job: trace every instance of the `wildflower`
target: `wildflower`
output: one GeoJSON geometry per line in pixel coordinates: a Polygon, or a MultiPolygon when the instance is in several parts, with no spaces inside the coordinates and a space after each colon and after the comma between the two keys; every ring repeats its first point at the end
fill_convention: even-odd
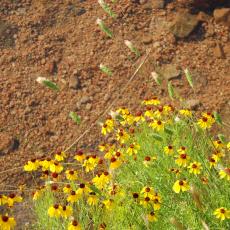
{"type": "Polygon", "coordinates": [[[171,168],[169,171],[176,174],[177,177],[181,172],[180,170],[175,168],[171,168]]]}
{"type": "Polygon", "coordinates": [[[22,197],[12,193],[13,194],[9,194],[7,197],[6,203],[7,203],[9,207],[11,207],[15,204],[13,203],[18,203],[22,202],[22,197]]]}
{"type": "Polygon", "coordinates": [[[0,194],[0,206],[4,205],[5,203],[6,205],[7,199],[8,198],[4,195],[0,194]]]}
{"type": "Polygon", "coordinates": [[[98,148],[100,152],[104,152],[106,150],[107,146],[105,144],[102,144],[98,145],[98,148]]]}
{"type": "Polygon", "coordinates": [[[96,205],[99,201],[99,200],[95,192],[91,192],[90,191],[89,196],[87,200],[87,203],[91,206],[92,206],[96,205]]]}
{"type": "Polygon", "coordinates": [[[113,199],[108,199],[106,200],[105,200],[102,202],[107,210],[112,210],[114,203],[113,199]]]}
{"type": "Polygon", "coordinates": [[[134,121],[137,122],[144,122],[145,120],[144,116],[143,116],[141,111],[140,111],[138,112],[137,113],[135,117],[134,116],[134,121]]]}
{"type": "Polygon", "coordinates": [[[203,116],[198,120],[197,124],[203,129],[207,129],[211,128],[211,127],[215,121],[216,120],[212,117],[213,116],[207,113],[203,113],[203,116]]]}
{"type": "Polygon", "coordinates": [[[10,230],[14,229],[14,228],[16,224],[16,222],[14,218],[12,217],[7,216],[9,215],[0,215],[0,229],[5,230],[10,230]]]}
{"type": "Polygon", "coordinates": [[[79,224],[76,220],[73,220],[70,224],[69,222],[68,229],[69,230],[81,230],[81,226],[79,224]]]}
{"type": "Polygon", "coordinates": [[[118,159],[114,157],[113,156],[110,160],[110,169],[115,169],[121,166],[122,163],[121,160],[118,159]]]}
{"type": "Polygon", "coordinates": [[[145,113],[143,114],[147,117],[152,118],[154,117],[154,113],[152,107],[148,106],[146,109],[145,113]]]}
{"type": "Polygon", "coordinates": [[[224,148],[224,145],[221,140],[215,140],[217,141],[213,141],[213,144],[216,149],[220,149],[224,148]]]}
{"type": "Polygon", "coordinates": [[[215,218],[221,219],[221,221],[226,220],[224,219],[229,219],[230,217],[230,210],[225,209],[227,208],[222,207],[217,209],[216,209],[213,214],[217,217],[215,218]]]}
{"type": "Polygon", "coordinates": [[[182,146],[176,151],[180,154],[187,152],[186,151],[186,147],[184,146],[182,146]]]}
{"type": "Polygon", "coordinates": [[[80,194],[78,194],[74,191],[71,191],[68,197],[67,196],[67,201],[71,203],[74,203],[79,200],[80,196],[80,194]]]}
{"type": "Polygon", "coordinates": [[[218,161],[226,155],[220,150],[216,150],[218,151],[213,152],[212,158],[213,156],[216,160],[217,161],[218,161]]]}
{"type": "Polygon", "coordinates": [[[74,159],[80,162],[83,162],[84,161],[86,157],[84,153],[82,152],[84,151],[79,150],[78,152],[77,150],[76,157],[75,155],[74,159]]]}
{"type": "Polygon", "coordinates": [[[69,184],[65,185],[63,188],[63,192],[67,194],[71,194],[70,193],[72,190],[71,185],[69,184]]]}
{"type": "Polygon", "coordinates": [[[101,223],[99,227],[99,230],[105,230],[106,228],[106,224],[105,223],[101,223]]]}
{"type": "Polygon", "coordinates": [[[190,188],[190,187],[186,180],[178,180],[174,183],[173,187],[173,191],[176,193],[179,193],[181,191],[183,192],[189,190],[190,188]]]}
{"type": "Polygon", "coordinates": [[[144,197],[149,197],[153,195],[154,195],[154,189],[151,187],[149,187],[145,186],[141,191],[140,193],[143,194],[144,197]]]}
{"type": "Polygon", "coordinates": [[[36,171],[38,169],[39,165],[39,161],[35,159],[34,159],[30,161],[29,160],[25,166],[24,164],[24,170],[29,172],[34,171],[36,171]]]}
{"type": "Polygon", "coordinates": [[[93,184],[97,187],[97,188],[102,189],[110,182],[111,177],[108,172],[104,172],[104,173],[97,175],[92,179],[93,184]]]}
{"type": "Polygon", "coordinates": [[[173,146],[171,145],[167,145],[169,146],[164,147],[164,153],[167,155],[172,155],[174,153],[173,146]]]}
{"type": "Polygon", "coordinates": [[[98,162],[99,159],[94,155],[93,156],[87,157],[83,164],[83,167],[85,167],[85,171],[87,172],[91,171],[97,166],[98,162]]]}
{"type": "Polygon", "coordinates": [[[161,205],[161,204],[160,200],[158,196],[153,196],[155,197],[152,197],[153,202],[153,206],[154,210],[159,210],[161,205]]]}
{"type": "Polygon", "coordinates": [[[133,193],[132,195],[135,200],[139,198],[139,194],[137,193],[133,193]]]}
{"type": "Polygon", "coordinates": [[[52,162],[54,163],[50,164],[50,171],[54,173],[58,173],[62,172],[63,168],[63,166],[58,162],[52,162]]]}
{"type": "Polygon", "coordinates": [[[61,217],[66,218],[70,217],[73,213],[73,211],[72,207],[67,205],[68,206],[64,206],[60,207],[60,213],[61,217]]]}
{"type": "Polygon", "coordinates": [[[81,196],[84,194],[86,194],[90,192],[90,190],[88,186],[83,183],[82,182],[79,186],[79,187],[76,192],[76,194],[80,195],[81,196]]]}
{"type": "Polygon", "coordinates": [[[53,192],[57,192],[58,190],[58,185],[56,184],[52,184],[51,187],[51,191],[53,192]]]}
{"type": "Polygon", "coordinates": [[[210,168],[215,167],[217,164],[217,158],[214,156],[210,157],[209,160],[210,168]]]}
{"type": "Polygon", "coordinates": [[[160,131],[164,129],[164,122],[163,122],[159,120],[155,120],[149,124],[150,127],[157,131],[160,131]]]}
{"type": "Polygon", "coordinates": [[[207,183],[208,185],[208,178],[206,177],[202,177],[201,179],[202,183],[206,185],[207,183]]]}
{"type": "Polygon", "coordinates": [[[150,99],[145,99],[142,103],[142,104],[147,105],[159,105],[160,104],[160,100],[156,97],[154,97],[150,99]]]}
{"type": "Polygon", "coordinates": [[[144,207],[148,207],[147,206],[152,204],[152,201],[150,197],[146,196],[147,197],[143,197],[145,198],[140,200],[140,204],[144,206],[144,207]]]}
{"type": "Polygon", "coordinates": [[[163,105],[163,110],[165,114],[169,114],[169,113],[174,111],[174,109],[172,105],[165,105],[164,107],[163,105]]]}
{"type": "Polygon", "coordinates": [[[221,179],[226,178],[229,182],[230,178],[230,168],[227,168],[220,170],[219,175],[221,179]]]}
{"type": "Polygon", "coordinates": [[[132,155],[137,154],[137,153],[140,149],[140,145],[135,143],[132,143],[129,147],[126,152],[127,152],[127,154],[131,156],[132,155]]]}
{"type": "Polygon", "coordinates": [[[66,157],[66,153],[64,152],[57,152],[55,155],[55,160],[59,161],[63,161],[66,157]]]}
{"type": "Polygon", "coordinates": [[[106,133],[111,133],[113,131],[114,127],[114,122],[112,118],[109,119],[108,118],[102,126],[101,134],[102,133],[104,135],[108,134],[106,133]]]}
{"type": "Polygon", "coordinates": [[[215,121],[214,115],[212,113],[208,112],[204,112],[203,111],[202,116],[207,118],[212,125],[215,121]]]}
{"type": "Polygon", "coordinates": [[[48,215],[51,217],[55,217],[56,218],[60,217],[61,213],[60,208],[62,207],[58,204],[56,204],[54,205],[50,207],[49,207],[48,211],[48,215]]]}
{"type": "Polygon", "coordinates": [[[126,133],[128,132],[126,132],[122,129],[118,129],[117,133],[116,134],[117,140],[122,144],[124,144],[129,139],[129,135],[126,133]]]}
{"type": "Polygon", "coordinates": [[[184,116],[187,117],[192,117],[192,112],[191,111],[186,109],[181,109],[183,110],[179,110],[179,113],[184,116]]]}
{"type": "Polygon", "coordinates": [[[188,160],[191,158],[185,153],[180,154],[178,155],[176,160],[175,161],[177,165],[181,166],[186,167],[188,163],[188,160]]]}
{"type": "Polygon", "coordinates": [[[201,163],[197,162],[194,162],[192,163],[188,166],[190,174],[191,173],[196,174],[200,174],[200,170],[202,169],[201,163]]]}
{"type": "Polygon", "coordinates": [[[43,171],[49,170],[50,166],[53,162],[50,158],[47,158],[47,159],[40,161],[39,164],[42,168],[42,172],[43,171]]]}
{"type": "Polygon", "coordinates": [[[39,189],[37,190],[36,191],[32,193],[33,199],[34,200],[38,200],[38,199],[41,195],[43,191],[44,190],[39,189]]]}
{"type": "Polygon", "coordinates": [[[157,221],[157,217],[155,212],[153,211],[151,212],[149,212],[151,213],[147,215],[147,220],[150,222],[156,222],[157,221]]]}
{"type": "Polygon", "coordinates": [[[151,156],[145,156],[143,163],[145,166],[145,167],[149,167],[157,158],[155,156],[149,157],[151,156]]]}
{"type": "Polygon", "coordinates": [[[230,151],[230,142],[228,142],[227,146],[226,146],[229,151],[230,151]]]}
{"type": "Polygon", "coordinates": [[[65,172],[67,180],[68,180],[72,181],[77,180],[77,172],[73,170],[66,170],[66,172],[65,172]]]}

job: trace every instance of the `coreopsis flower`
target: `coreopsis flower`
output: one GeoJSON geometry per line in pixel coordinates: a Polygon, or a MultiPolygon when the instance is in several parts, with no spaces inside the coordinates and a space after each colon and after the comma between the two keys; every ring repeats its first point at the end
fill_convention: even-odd
{"type": "Polygon", "coordinates": [[[56,161],[63,161],[66,157],[66,153],[64,152],[60,152],[62,151],[58,152],[57,152],[54,157],[56,161]]]}
{"type": "Polygon", "coordinates": [[[81,230],[81,227],[79,223],[75,220],[73,220],[70,224],[69,222],[68,229],[69,230],[81,230]]]}
{"type": "Polygon", "coordinates": [[[174,152],[173,146],[171,145],[167,145],[169,146],[165,146],[164,149],[164,153],[167,155],[172,155],[174,152]]]}
{"type": "Polygon", "coordinates": [[[16,225],[16,221],[15,221],[14,217],[10,217],[7,215],[0,215],[0,229],[5,230],[10,230],[14,229],[16,225]]]}
{"type": "Polygon", "coordinates": [[[208,183],[208,178],[204,176],[200,178],[202,179],[201,180],[204,185],[207,185],[208,183]]]}
{"type": "Polygon", "coordinates": [[[108,134],[106,133],[111,133],[113,131],[114,127],[114,122],[112,118],[108,119],[107,119],[102,126],[101,134],[102,133],[104,135],[108,134]]]}
{"type": "Polygon", "coordinates": [[[146,109],[146,110],[144,114],[145,117],[152,118],[154,117],[154,112],[152,107],[148,106],[146,109]]]}
{"type": "Polygon", "coordinates": [[[230,210],[225,209],[227,208],[222,207],[217,209],[216,209],[213,214],[217,217],[216,218],[220,219],[222,221],[226,219],[229,219],[230,217],[230,210]]]}
{"type": "Polygon", "coordinates": [[[11,207],[15,204],[13,203],[19,203],[23,201],[21,200],[23,200],[21,196],[15,195],[17,194],[11,193],[13,194],[9,194],[7,197],[6,203],[7,203],[9,207],[11,207]]]}
{"type": "Polygon", "coordinates": [[[60,163],[55,161],[56,162],[51,163],[50,166],[50,171],[53,173],[61,173],[63,171],[63,167],[60,163]]]}
{"type": "Polygon", "coordinates": [[[181,146],[178,150],[177,148],[177,152],[180,154],[185,153],[187,149],[186,148],[185,146],[181,146]]]}
{"type": "Polygon", "coordinates": [[[190,173],[196,174],[200,174],[201,173],[201,169],[202,169],[201,163],[197,162],[192,162],[194,163],[190,163],[190,165],[188,167],[190,173]]]}
{"type": "Polygon", "coordinates": [[[192,117],[192,112],[190,110],[186,109],[181,109],[183,110],[179,110],[179,114],[186,117],[192,117]]]}
{"type": "Polygon", "coordinates": [[[42,187],[36,190],[36,191],[32,193],[33,200],[38,200],[41,196],[45,190],[45,187],[42,187]]]}
{"type": "Polygon", "coordinates": [[[66,219],[71,216],[72,216],[73,212],[73,208],[72,207],[67,205],[68,206],[64,206],[60,207],[60,216],[66,219]]]}
{"type": "Polygon", "coordinates": [[[74,158],[76,161],[77,159],[77,161],[82,163],[85,159],[86,157],[84,153],[82,153],[84,152],[80,150],[78,151],[77,152],[74,158]]]}
{"type": "Polygon", "coordinates": [[[126,153],[131,156],[137,154],[140,149],[140,145],[134,142],[135,143],[130,144],[130,145],[127,150],[126,153]]]}
{"type": "Polygon", "coordinates": [[[105,200],[102,202],[107,210],[112,210],[112,209],[114,205],[114,200],[112,199],[108,199],[106,200],[105,200]]]}
{"type": "Polygon", "coordinates": [[[154,210],[159,210],[161,206],[161,202],[159,196],[155,196],[151,197],[151,198],[153,202],[153,206],[154,210]]]}
{"type": "Polygon", "coordinates": [[[145,119],[141,111],[137,112],[137,113],[135,117],[134,116],[134,121],[137,122],[144,122],[145,120],[145,119]]]}
{"type": "Polygon", "coordinates": [[[108,193],[112,196],[116,196],[123,197],[125,196],[125,192],[124,191],[119,185],[115,184],[114,184],[109,187],[108,188],[108,193]]]}
{"type": "Polygon", "coordinates": [[[207,129],[211,128],[213,124],[215,121],[214,117],[213,119],[212,116],[205,116],[203,115],[199,120],[198,118],[197,124],[203,129],[207,129]]]}
{"type": "Polygon", "coordinates": [[[101,189],[105,188],[106,184],[107,186],[109,182],[110,182],[111,178],[110,174],[108,172],[104,172],[104,173],[99,174],[95,176],[92,180],[93,183],[97,188],[101,189]]]}
{"type": "Polygon", "coordinates": [[[177,165],[184,167],[186,167],[190,158],[186,153],[182,153],[177,156],[175,161],[177,165]]]}
{"type": "Polygon", "coordinates": [[[4,205],[5,203],[6,205],[7,200],[7,196],[0,194],[0,206],[4,205]]]}
{"type": "Polygon", "coordinates": [[[95,192],[90,192],[88,198],[87,199],[87,203],[91,206],[97,205],[99,201],[99,199],[95,192]]]}
{"type": "Polygon", "coordinates": [[[61,214],[61,206],[58,204],[54,204],[53,206],[49,207],[48,211],[48,215],[51,217],[59,218],[61,214]]]}
{"type": "Polygon", "coordinates": [[[116,135],[116,139],[122,144],[123,144],[129,140],[129,134],[125,131],[122,129],[118,129],[116,135]]]}
{"type": "Polygon", "coordinates": [[[212,157],[213,157],[218,161],[225,156],[224,152],[221,150],[216,150],[218,151],[214,151],[212,155],[212,157]]]}
{"type": "Polygon", "coordinates": [[[157,217],[155,212],[154,211],[150,212],[147,216],[147,220],[150,222],[156,222],[157,221],[157,217]]]}
{"type": "Polygon", "coordinates": [[[157,158],[158,157],[152,156],[153,157],[147,156],[145,156],[143,163],[145,167],[149,167],[151,164],[152,166],[152,164],[157,158]]]}
{"type": "Polygon", "coordinates": [[[157,131],[160,131],[164,129],[164,122],[159,120],[155,120],[151,122],[150,121],[149,127],[150,127],[157,131]]]}
{"type": "Polygon", "coordinates": [[[178,180],[174,183],[173,187],[173,191],[176,193],[180,193],[181,190],[183,192],[189,190],[190,188],[190,187],[187,181],[185,180],[178,180]]]}
{"type": "Polygon", "coordinates": [[[98,145],[98,148],[100,152],[104,152],[107,148],[107,145],[105,144],[102,144],[98,145]]]}
{"type": "Polygon", "coordinates": [[[74,170],[66,170],[65,172],[67,180],[68,180],[72,181],[77,180],[77,172],[74,170]]]}
{"type": "Polygon", "coordinates": [[[82,183],[79,185],[79,187],[76,192],[76,194],[80,195],[81,196],[84,194],[86,194],[90,192],[90,189],[86,184],[82,183]]]}
{"type": "Polygon", "coordinates": [[[230,151],[230,142],[228,142],[226,146],[229,151],[230,151]]]}
{"type": "Polygon", "coordinates": [[[90,156],[86,157],[86,158],[83,164],[83,167],[85,167],[85,171],[88,172],[94,170],[98,164],[99,158],[95,155],[90,156]]]}
{"type": "Polygon", "coordinates": [[[147,207],[150,205],[152,206],[152,201],[150,197],[147,196],[145,197],[144,198],[140,200],[140,204],[146,208],[147,207]]]}
{"type": "Polygon", "coordinates": [[[163,105],[164,114],[167,115],[171,112],[175,111],[174,110],[173,106],[171,105],[165,105],[164,107],[163,105]]]}
{"type": "Polygon", "coordinates": [[[175,168],[171,168],[169,171],[176,174],[176,176],[179,176],[181,172],[180,170],[175,168]]]}
{"type": "Polygon", "coordinates": [[[224,146],[224,142],[223,144],[221,140],[215,140],[217,141],[213,141],[213,144],[215,148],[219,150],[219,149],[223,149],[225,145],[224,146]]]}
{"type": "Polygon", "coordinates": [[[210,167],[211,168],[216,166],[218,161],[217,162],[217,158],[215,156],[211,156],[209,159],[209,163],[210,167]]]}
{"type": "Polygon", "coordinates": [[[80,199],[81,195],[76,193],[75,191],[71,191],[67,198],[67,201],[71,203],[75,203],[76,202],[80,199]]]}
{"type": "Polygon", "coordinates": [[[159,105],[160,104],[160,100],[156,97],[154,97],[150,99],[146,99],[142,101],[142,104],[147,105],[159,105]]]}
{"type": "Polygon", "coordinates": [[[110,169],[115,169],[121,166],[122,162],[121,160],[115,157],[112,157],[110,160],[110,169]]]}
{"type": "Polygon", "coordinates": [[[220,169],[219,174],[220,178],[222,179],[226,178],[229,182],[230,178],[230,168],[226,168],[221,170],[220,169]]]}
{"type": "Polygon", "coordinates": [[[140,192],[140,194],[141,194],[145,197],[152,197],[150,196],[154,195],[154,189],[151,187],[145,186],[145,188],[144,186],[140,192]]]}
{"type": "Polygon", "coordinates": [[[39,161],[35,159],[32,160],[27,162],[25,166],[24,164],[24,171],[31,172],[32,171],[36,171],[38,169],[39,165],[39,161]]]}
{"type": "Polygon", "coordinates": [[[212,125],[215,121],[214,115],[212,113],[208,112],[202,112],[201,116],[202,114],[202,117],[206,117],[212,125]]]}
{"type": "Polygon", "coordinates": [[[39,164],[42,168],[42,172],[43,171],[49,170],[50,166],[54,161],[49,158],[42,160],[39,162],[39,164]]]}
{"type": "Polygon", "coordinates": [[[70,193],[72,190],[72,188],[70,184],[68,184],[63,187],[63,192],[66,194],[70,194],[70,193]]]}

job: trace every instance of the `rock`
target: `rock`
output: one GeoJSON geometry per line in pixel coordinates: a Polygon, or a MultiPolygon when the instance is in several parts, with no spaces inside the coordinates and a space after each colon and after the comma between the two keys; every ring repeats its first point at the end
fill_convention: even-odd
{"type": "Polygon", "coordinates": [[[16,138],[12,137],[9,135],[5,133],[1,132],[0,135],[0,156],[2,155],[9,154],[9,153],[14,151],[18,149],[19,145],[19,141],[16,138]]]}
{"type": "Polygon", "coordinates": [[[187,108],[192,110],[196,110],[201,104],[200,100],[196,99],[191,99],[186,101],[185,100],[185,104],[187,108]]]}
{"type": "Polygon", "coordinates": [[[92,104],[91,103],[87,103],[86,106],[86,110],[90,111],[92,108],[92,104]]]}
{"type": "Polygon", "coordinates": [[[196,16],[188,13],[186,12],[182,12],[181,14],[180,12],[173,22],[169,28],[169,29],[176,37],[180,38],[184,38],[190,35],[193,30],[195,29],[199,22],[196,16]]]}
{"type": "Polygon", "coordinates": [[[153,36],[145,35],[142,39],[143,44],[147,45],[151,43],[152,43],[153,40],[152,37],[153,36]]]}
{"type": "Polygon", "coordinates": [[[81,105],[82,104],[85,104],[91,101],[90,97],[87,96],[83,96],[80,100],[81,105]]]}
{"type": "Polygon", "coordinates": [[[181,71],[176,65],[172,64],[167,64],[160,67],[161,68],[156,68],[156,72],[158,73],[164,78],[168,80],[173,80],[171,79],[179,78],[181,74],[181,71]]]}
{"type": "Polygon", "coordinates": [[[80,77],[78,73],[74,73],[70,78],[69,83],[69,87],[73,89],[77,90],[81,88],[81,83],[79,77],[80,77]]]}
{"type": "Polygon", "coordinates": [[[229,27],[230,27],[230,8],[222,8],[220,9],[215,9],[213,14],[214,18],[217,23],[220,23],[229,27]]]}
{"type": "Polygon", "coordinates": [[[165,5],[165,0],[154,0],[152,3],[153,10],[154,9],[163,9],[165,5]]]}
{"type": "Polygon", "coordinates": [[[213,49],[213,55],[218,58],[223,58],[221,59],[225,58],[225,56],[222,45],[219,43],[217,43],[215,47],[213,49]]]}
{"type": "Polygon", "coordinates": [[[53,61],[47,64],[47,72],[52,75],[57,74],[58,70],[57,63],[56,61],[53,61]]]}

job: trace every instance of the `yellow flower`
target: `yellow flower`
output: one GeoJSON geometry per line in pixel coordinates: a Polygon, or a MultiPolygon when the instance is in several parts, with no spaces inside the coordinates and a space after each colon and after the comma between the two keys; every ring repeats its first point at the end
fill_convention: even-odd
{"type": "Polygon", "coordinates": [[[101,134],[102,133],[103,135],[107,135],[105,134],[112,132],[114,128],[114,122],[112,118],[109,119],[108,118],[102,126],[101,134]]]}
{"type": "Polygon", "coordinates": [[[81,230],[81,227],[79,223],[75,220],[73,220],[70,224],[69,222],[68,229],[69,230],[81,230]]]}
{"type": "Polygon", "coordinates": [[[176,174],[177,177],[181,172],[180,170],[175,168],[171,168],[169,171],[176,174]]]}
{"type": "Polygon", "coordinates": [[[192,162],[194,163],[190,163],[190,165],[188,167],[190,173],[196,174],[200,174],[200,172],[202,168],[201,163],[197,162],[192,162]]]}
{"type": "Polygon", "coordinates": [[[59,161],[63,161],[66,157],[66,153],[64,152],[59,152],[55,154],[55,160],[59,161]]]}
{"type": "Polygon", "coordinates": [[[50,164],[50,171],[53,173],[59,173],[63,171],[63,166],[58,162],[54,162],[50,164]]]}
{"type": "Polygon", "coordinates": [[[181,166],[186,167],[188,163],[188,160],[191,158],[185,153],[180,154],[178,155],[176,160],[175,161],[177,165],[181,166]]]}
{"type": "Polygon", "coordinates": [[[187,152],[186,151],[186,147],[184,146],[182,146],[176,151],[180,154],[187,152]]]}
{"type": "Polygon", "coordinates": [[[143,163],[145,166],[146,167],[150,167],[148,166],[152,165],[152,163],[158,158],[154,156],[150,157],[151,156],[145,156],[143,163]]]}
{"type": "Polygon", "coordinates": [[[70,217],[73,213],[73,211],[72,207],[67,205],[68,206],[64,206],[60,207],[60,213],[61,217],[66,218],[70,217]]]}
{"type": "Polygon", "coordinates": [[[186,180],[178,180],[174,183],[173,187],[173,191],[176,193],[179,193],[181,191],[183,192],[189,190],[190,188],[190,187],[186,180]]]}
{"type": "Polygon", "coordinates": [[[230,210],[225,209],[227,208],[222,207],[217,209],[216,209],[213,214],[217,217],[216,218],[220,219],[222,221],[226,219],[229,219],[230,217],[230,210]]]}
{"type": "Polygon", "coordinates": [[[107,210],[112,210],[112,209],[114,205],[114,201],[112,199],[108,199],[106,200],[105,200],[102,202],[107,210]]]}
{"type": "Polygon", "coordinates": [[[134,116],[134,121],[137,122],[144,122],[145,120],[144,116],[143,116],[141,111],[140,111],[138,112],[137,113],[135,117],[134,116]]]}
{"type": "Polygon", "coordinates": [[[140,200],[140,204],[144,206],[145,208],[149,206],[147,205],[152,205],[152,201],[150,197],[146,196],[147,197],[143,197],[145,198],[140,200]]]}
{"type": "Polygon", "coordinates": [[[142,104],[147,105],[159,105],[160,104],[160,100],[156,97],[154,97],[150,99],[144,99],[146,100],[142,101],[142,104]]]}
{"type": "Polygon", "coordinates": [[[77,195],[82,196],[84,194],[86,194],[90,192],[90,190],[88,186],[83,183],[82,182],[79,186],[79,187],[76,192],[77,195]]]}
{"type": "Polygon", "coordinates": [[[6,205],[7,199],[8,198],[4,195],[0,194],[0,206],[4,205],[5,203],[6,205]]]}
{"type": "Polygon", "coordinates": [[[118,159],[114,157],[113,156],[110,160],[110,169],[115,169],[121,166],[122,163],[121,160],[118,159]]]}
{"type": "Polygon", "coordinates": [[[179,110],[179,113],[184,116],[187,117],[192,117],[192,112],[190,110],[186,109],[181,109],[183,110],[179,110]]]}
{"type": "Polygon", "coordinates": [[[96,175],[92,180],[93,184],[98,188],[101,189],[105,188],[106,185],[110,182],[111,178],[111,177],[108,172],[104,172],[104,173],[96,175]]]}
{"type": "Polygon", "coordinates": [[[63,187],[63,192],[66,194],[70,194],[70,193],[72,190],[72,188],[70,184],[68,184],[63,187]]]}
{"type": "Polygon", "coordinates": [[[35,160],[28,161],[26,165],[24,165],[24,171],[29,171],[27,172],[36,171],[38,169],[39,165],[39,161],[34,159],[35,160]]]}
{"type": "Polygon", "coordinates": [[[132,143],[129,147],[126,152],[127,152],[127,154],[131,156],[132,155],[137,154],[137,153],[140,149],[140,145],[135,143],[132,143]]]}
{"type": "Polygon", "coordinates": [[[203,113],[201,118],[198,120],[197,124],[203,129],[207,129],[211,128],[211,127],[215,121],[215,120],[212,115],[210,115],[207,113],[203,113]]]}
{"type": "Polygon", "coordinates": [[[152,107],[147,107],[145,112],[144,115],[145,116],[151,118],[153,118],[154,117],[154,113],[152,107]]]}
{"type": "Polygon", "coordinates": [[[164,153],[167,155],[172,155],[174,153],[173,146],[169,145],[165,147],[164,148],[164,153]]]}
{"type": "Polygon", "coordinates": [[[17,203],[22,202],[22,197],[12,193],[13,194],[9,194],[7,197],[6,203],[7,203],[9,207],[11,207],[15,204],[13,203],[17,203]]]}
{"type": "Polygon", "coordinates": [[[209,158],[209,160],[210,168],[215,167],[217,164],[217,160],[216,156],[213,156],[209,158]]]}
{"type": "Polygon", "coordinates": [[[230,142],[228,142],[227,147],[227,148],[230,152],[230,142]]]}
{"type": "Polygon", "coordinates": [[[42,187],[40,188],[31,194],[33,195],[33,200],[37,200],[40,198],[38,197],[42,197],[41,196],[45,190],[45,189],[46,188],[42,187]]]}
{"type": "Polygon", "coordinates": [[[75,203],[76,202],[80,199],[81,195],[76,193],[75,191],[71,191],[68,197],[67,196],[67,201],[71,203],[75,203]]]}
{"type": "Polygon", "coordinates": [[[14,229],[14,228],[16,224],[16,222],[14,218],[12,217],[7,216],[9,215],[0,215],[0,229],[3,230],[10,230],[14,229]]]}
{"type": "Polygon", "coordinates": [[[83,164],[83,167],[85,167],[85,171],[88,172],[94,170],[95,168],[98,164],[99,158],[94,155],[92,156],[90,156],[86,157],[86,159],[83,164]]]}
{"type": "Polygon", "coordinates": [[[213,144],[216,149],[220,149],[224,148],[225,144],[224,146],[224,142],[223,144],[220,140],[215,140],[217,141],[213,141],[213,144]]]}
{"type": "Polygon", "coordinates": [[[149,124],[149,128],[150,127],[157,131],[160,131],[164,129],[164,122],[163,122],[159,120],[155,120],[149,124]]]}
{"type": "Polygon", "coordinates": [[[99,199],[98,198],[95,192],[91,192],[90,191],[89,196],[87,200],[87,203],[91,206],[93,206],[97,204],[98,204],[99,199]]]}
{"type": "Polygon", "coordinates": [[[156,222],[157,221],[157,217],[155,212],[153,210],[151,213],[147,215],[147,220],[150,222],[156,222]]]}
{"type": "Polygon", "coordinates": [[[49,157],[48,159],[43,160],[39,162],[39,164],[42,168],[42,172],[43,171],[49,170],[50,166],[53,162],[53,159],[52,161],[49,157]]]}
{"type": "Polygon", "coordinates": [[[51,217],[55,217],[56,218],[60,217],[61,213],[60,209],[61,211],[61,206],[58,204],[56,204],[54,205],[50,207],[49,207],[48,211],[48,215],[51,217]]]}
{"type": "Polygon", "coordinates": [[[229,182],[230,178],[230,168],[227,168],[220,170],[219,175],[221,179],[226,178],[229,182]]]}
{"type": "Polygon", "coordinates": [[[153,206],[154,210],[159,210],[161,205],[160,198],[157,196],[152,197],[151,198],[153,201],[153,206]]]}
{"type": "Polygon", "coordinates": [[[212,158],[213,157],[218,161],[226,155],[220,150],[216,150],[218,151],[213,152],[212,158]]]}
{"type": "Polygon", "coordinates": [[[86,157],[84,153],[82,152],[84,151],[79,150],[78,152],[77,150],[76,157],[75,155],[74,159],[80,162],[83,162],[84,161],[86,157]]]}
{"type": "Polygon", "coordinates": [[[141,194],[145,197],[149,197],[153,195],[154,195],[154,189],[151,187],[145,186],[145,188],[144,186],[140,192],[140,194],[141,194]]]}
{"type": "Polygon", "coordinates": [[[68,180],[72,181],[77,180],[77,172],[73,170],[66,170],[66,172],[65,172],[67,180],[68,180]]]}
{"type": "Polygon", "coordinates": [[[126,132],[122,129],[118,129],[117,133],[116,134],[117,140],[122,144],[123,144],[129,140],[129,136],[127,132],[126,132]]]}

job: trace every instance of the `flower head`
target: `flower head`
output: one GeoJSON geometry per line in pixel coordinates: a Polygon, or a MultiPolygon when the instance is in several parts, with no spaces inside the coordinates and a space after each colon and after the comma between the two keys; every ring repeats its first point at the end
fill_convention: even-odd
{"type": "Polygon", "coordinates": [[[216,209],[213,214],[217,217],[216,218],[220,219],[222,221],[226,219],[229,219],[230,217],[230,210],[225,209],[227,208],[222,207],[217,209],[216,209]]]}
{"type": "Polygon", "coordinates": [[[196,174],[200,174],[200,172],[202,168],[201,163],[197,162],[192,162],[194,163],[190,163],[190,165],[188,167],[190,173],[196,174]]]}
{"type": "Polygon", "coordinates": [[[14,229],[14,228],[16,224],[16,222],[14,218],[12,217],[7,216],[9,215],[0,215],[0,229],[5,230],[10,230],[14,229]]]}
{"type": "Polygon", "coordinates": [[[61,206],[58,204],[54,204],[53,206],[49,207],[48,211],[48,215],[51,217],[55,217],[56,218],[60,217],[61,213],[61,206]]]}
{"type": "Polygon", "coordinates": [[[79,223],[77,222],[79,221],[73,220],[70,224],[69,222],[68,229],[69,230],[81,230],[81,227],[79,223]]]}
{"type": "Polygon", "coordinates": [[[185,180],[178,180],[174,183],[173,187],[173,191],[176,193],[180,193],[181,190],[183,192],[189,190],[190,188],[190,187],[187,181],[185,180]]]}

